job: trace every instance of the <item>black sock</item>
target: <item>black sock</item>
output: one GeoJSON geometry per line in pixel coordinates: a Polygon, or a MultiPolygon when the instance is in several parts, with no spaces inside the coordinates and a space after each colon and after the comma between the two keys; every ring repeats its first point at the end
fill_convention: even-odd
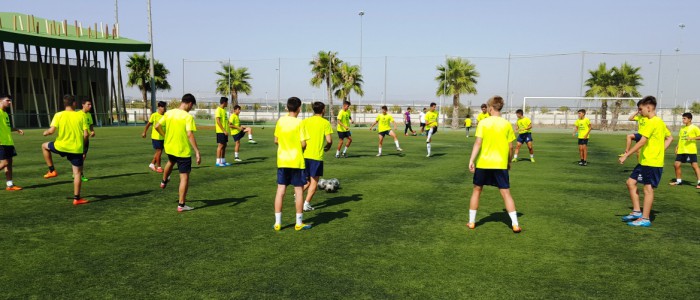
{"type": "Polygon", "coordinates": [[[74,200],[76,200],[80,199],[80,195],[74,195],[74,200]]]}
{"type": "Polygon", "coordinates": [[[179,207],[183,207],[186,205],[183,203],[178,203],[179,207]]]}
{"type": "Polygon", "coordinates": [[[48,168],[50,172],[54,172],[55,170],[54,166],[52,165],[53,166],[49,166],[48,168]]]}

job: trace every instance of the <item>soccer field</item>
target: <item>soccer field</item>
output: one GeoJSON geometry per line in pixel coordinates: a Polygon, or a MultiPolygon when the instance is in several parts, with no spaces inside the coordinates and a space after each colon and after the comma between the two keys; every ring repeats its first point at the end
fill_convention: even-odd
{"type": "MultiPolygon", "coordinates": [[[[425,158],[425,138],[399,136],[404,153],[396,153],[390,137],[385,142],[383,157],[376,157],[377,133],[355,127],[348,159],[335,159],[330,151],[326,156],[325,178],[339,178],[342,188],[336,193],[319,192],[314,199],[315,211],[304,214],[305,220],[315,226],[311,230],[295,232],[292,188],[288,189],[283,216],[283,231],[273,232],[273,203],[276,187],[276,161],[271,127],[254,129],[258,145],[241,144],[241,162],[226,168],[214,167],[216,143],[212,129],[196,132],[203,163],[192,171],[188,202],[196,210],[178,214],[176,178],[166,190],[159,189],[160,176],[146,168],[152,156],[151,140],[139,138],[142,127],[97,128],[85,166],[85,175],[92,180],[83,185],[83,195],[91,203],[73,207],[70,163],[55,156],[58,177],[48,180],[41,178],[46,171],[39,144],[50,139],[41,136],[41,130],[27,130],[25,136],[13,135],[19,155],[15,161],[14,182],[26,189],[16,192],[1,191],[0,230],[0,298],[267,298],[284,299],[381,298],[416,299],[605,298],[695,298],[700,292],[698,265],[700,254],[700,201],[694,185],[671,187],[666,184],[673,176],[673,150],[677,141],[668,149],[662,183],[656,192],[652,228],[631,228],[619,220],[632,208],[624,182],[634,166],[633,157],[624,165],[617,164],[617,156],[624,148],[624,135],[591,133],[588,167],[579,167],[577,144],[569,132],[533,133],[537,163],[522,160],[511,167],[511,188],[524,232],[513,234],[497,188],[487,187],[483,192],[475,231],[466,228],[472,176],[466,169],[474,138],[465,139],[463,131],[442,130],[433,138],[433,157],[425,158]]],[[[690,166],[684,165],[684,180],[695,181],[690,166]]],[[[233,161],[233,146],[229,143],[228,160],[233,161]]],[[[524,146],[520,157],[528,157],[524,146]]]]}

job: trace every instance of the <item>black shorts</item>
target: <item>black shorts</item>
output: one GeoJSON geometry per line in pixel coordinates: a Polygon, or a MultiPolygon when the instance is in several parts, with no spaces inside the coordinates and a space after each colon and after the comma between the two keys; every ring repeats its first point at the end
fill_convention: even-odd
{"type": "Polygon", "coordinates": [[[638,133],[634,133],[634,140],[635,142],[639,142],[641,139],[642,135],[638,133]]]}
{"type": "Polygon", "coordinates": [[[49,150],[54,153],[58,154],[62,157],[66,157],[68,161],[70,161],[72,165],[78,167],[82,167],[83,165],[83,160],[82,153],[79,154],[75,153],[68,153],[57,150],[54,145],[54,142],[49,142],[48,145],[49,150]]]}
{"type": "Polygon", "coordinates": [[[524,144],[533,141],[531,133],[522,133],[524,134],[519,134],[517,138],[517,143],[524,144]]]}
{"type": "Polygon", "coordinates": [[[245,132],[244,131],[240,131],[240,132],[232,136],[234,141],[236,142],[240,141],[245,135],[245,132]]]}
{"type": "Polygon", "coordinates": [[[338,131],[338,138],[341,139],[350,138],[351,136],[351,131],[342,132],[338,131]]]}
{"type": "Polygon", "coordinates": [[[697,163],[697,154],[678,154],[674,160],[682,163],[697,163]]]}
{"type": "Polygon", "coordinates": [[[84,155],[88,153],[89,147],[89,139],[86,139],[84,142],[83,153],[84,155]]]}
{"type": "Polygon", "coordinates": [[[191,171],[192,161],[191,157],[185,157],[187,158],[173,156],[168,154],[169,161],[174,164],[176,163],[178,168],[179,173],[190,173],[191,171]]]}
{"type": "Polygon", "coordinates": [[[639,184],[640,182],[646,185],[648,184],[655,188],[657,187],[661,179],[663,168],[661,167],[657,167],[643,166],[638,164],[634,169],[631,174],[629,178],[636,180],[639,184]]]}
{"type": "Polygon", "coordinates": [[[277,175],[277,184],[286,186],[291,184],[296,187],[303,187],[307,182],[304,169],[288,168],[278,168],[277,175]]]}
{"type": "Polygon", "coordinates": [[[383,137],[390,134],[391,130],[387,130],[385,131],[384,131],[377,133],[383,137]]]}
{"type": "Polygon", "coordinates": [[[509,175],[508,170],[504,169],[481,169],[477,168],[474,173],[473,184],[479,186],[489,185],[498,187],[500,189],[509,189],[509,175]]]}
{"type": "Polygon", "coordinates": [[[419,123],[420,125],[420,127],[425,127],[426,125],[426,123],[419,123]]]}
{"type": "Polygon", "coordinates": [[[436,127],[431,127],[428,131],[431,135],[435,135],[438,131],[438,128],[436,127]]]}
{"type": "Polygon", "coordinates": [[[216,133],[217,139],[217,144],[227,144],[228,142],[228,134],[224,133],[216,133]]]}
{"type": "Polygon", "coordinates": [[[160,150],[164,149],[164,140],[160,140],[152,139],[152,145],[153,149],[157,150],[160,149],[160,150]]]}
{"type": "Polygon", "coordinates": [[[587,145],[588,143],[588,139],[578,139],[578,145],[587,145]]]}
{"type": "Polygon", "coordinates": [[[0,160],[10,160],[15,156],[17,156],[16,150],[14,146],[8,146],[0,145],[0,160]]]}
{"type": "Polygon", "coordinates": [[[320,161],[312,159],[305,159],[305,168],[306,176],[308,177],[312,177],[323,176],[323,161],[320,161]]]}

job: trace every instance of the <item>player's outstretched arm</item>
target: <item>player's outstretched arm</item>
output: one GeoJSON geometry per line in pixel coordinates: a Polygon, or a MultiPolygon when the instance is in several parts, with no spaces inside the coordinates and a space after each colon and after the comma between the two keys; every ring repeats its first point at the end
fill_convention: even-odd
{"type": "Polygon", "coordinates": [[[51,126],[53,127],[51,127],[43,132],[43,136],[47,136],[53,134],[55,132],[56,128],[56,127],[51,126]]]}
{"type": "Polygon", "coordinates": [[[475,160],[480,150],[482,143],[482,139],[481,137],[477,137],[473,147],[469,162],[469,171],[472,173],[476,172],[475,171],[475,160]]]}
{"type": "Polygon", "coordinates": [[[630,151],[622,155],[619,159],[620,164],[623,164],[627,157],[633,153],[636,153],[644,145],[648,142],[648,138],[644,136],[642,136],[639,142],[636,143],[630,150],[630,151]]]}
{"type": "Polygon", "coordinates": [[[143,137],[141,138],[145,138],[147,134],[147,132],[149,128],[152,124],[151,122],[147,122],[145,126],[144,130],[141,136],[143,137]]]}

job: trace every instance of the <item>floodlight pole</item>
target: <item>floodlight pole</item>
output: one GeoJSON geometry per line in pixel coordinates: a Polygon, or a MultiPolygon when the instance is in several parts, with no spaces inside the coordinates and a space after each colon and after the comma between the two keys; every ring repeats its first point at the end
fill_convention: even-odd
{"type": "Polygon", "coordinates": [[[661,102],[660,91],[661,73],[661,66],[662,54],[662,50],[659,50],[658,66],[657,77],[657,86],[656,97],[658,98],[659,102],[661,102]]]}
{"type": "Polygon", "coordinates": [[[186,94],[185,93],[185,60],[183,57],[182,62],[182,95],[186,94]]]}
{"type": "Polygon", "coordinates": [[[281,109],[280,104],[281,100],[280,95],[280,80],[281,74],[280,76],[281,70],[281,58],[278,58],[278,66],[277,70],[278,74],[277,79],[277,102],[278,120],[281,116],[281,109]]]}
{"type": "MultiPolygon", "coordinates": [[[[365,12],[361,10],[358,15],[360,16],[360,74],[362,74],[363,70],[362,65],[363,67],[363,17],[365,13],[365,12]]],[[[362,98],[360,95],[358,101],[357,105],[359,106],[362,98]]]]}
{"type": "Polygon", "coordinates": [[[510,98],[510,84],[511,64],[511,53],[509,53],[508,58],[507,78],[506,96],[509,98],[509,115],[512,108],[512,98],[510,98]]]}
{"type": "Polygon", "coordinates": [[[151,0],[147,0],[148,8],[148,26],[150,47],[150,61],[149,72],[150,76],[151,98],[151,105],[152,113],[154,113],[156,109],[155,110],[156,104],[155,106],[156,96],[156,88],[154,72],[154,50],[152,30],[152,23],[151,4],[151,0]]]}
{"type": "Polygon", "coordinates": [[[681,23],[678,26],[680,29],[679,47],[675,49],[676,55],[677,68],[676,77],[675,87],[674,98],[674,103],[673,107],[675,108],[677,105],[678,91],[680,67],[679,60],[679,53],[681,49],[680,48],[682,45],[682,36],[683,30],[686,26],[685,24],[681,23]]]}

